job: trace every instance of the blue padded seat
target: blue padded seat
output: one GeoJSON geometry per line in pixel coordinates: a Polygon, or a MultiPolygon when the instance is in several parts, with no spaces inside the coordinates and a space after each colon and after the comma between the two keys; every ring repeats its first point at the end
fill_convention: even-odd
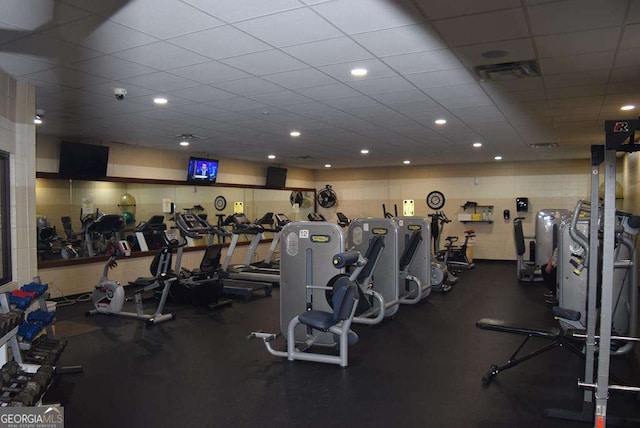
{"type": "Polygon", "coordinates": [[[347,277],[340,276],[333,286],[332,301],[333,313],[317,310],[310,310],[298,316],[298,320],[303,324],[318,330],[326,331],[331,327],[346,319],[350,316],[354,302],[357,298],[356,286],[351,285],[347,277]]]}
{"type": "Polygon", "coordinates": [[[299,321],[303,324],[307,325],[315,329],[323,331],[327,331],[330,327],[336,324],[334,318],[333,313],[326,312],[317,310],[311,310],[304,313],[299,316],[299,321]]]}

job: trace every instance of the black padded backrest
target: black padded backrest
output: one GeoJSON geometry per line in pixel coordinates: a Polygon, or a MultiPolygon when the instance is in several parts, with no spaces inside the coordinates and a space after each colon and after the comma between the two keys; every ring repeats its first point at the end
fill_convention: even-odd
{"type": "Polygon", "coordinates": [[[399,269],[402,273],[408,267],[412,260],[422,240],[422,235],[419,230],[415,230],[412,234],[407,245],[406,246],[400,259],[399,269]]]}
{"type": "Polygon", "coordinates": [[[151,264],[150,269],[150,273],[155,277],[169,273],[171,267],[172,253],[171,248],[163,247],[154,257],[151,264]]]}
{"type": "Polygon", "coordinates": [[[370,241],[366,252],[364,257],[367,259],[367,263],[358,276],[357,280],[361,281],[371,276],[372,270],[375,268],[376,262],[385,246],[384,241],[384,236],[380,235],[373,237],[370,241]]]}
{"type": "Polygon", "coordinates": [[[514,236],[517,254],[519,256],[524,255],[526,250],[523,231],[522,225],[522,221],[518,219],[514,219],[514,236]]]}
{"type": "Polygon", "coordinates": [[[200,264],[200,271],[203,273],[208,273],[215,272],[218,268],[220,264],[221,254],[222,245],[212,245],[207,247],[204,253],[203,258],[200,264]]]}
{"type": "Polygon", "coordinates": [[[333,317],[335,324],[346,319],[351,315],[354,303],[357,299],[357,292],[356,288],[353,284],[348,285],[343,281],[338,281],[333,291],[332,301],[334,310],[333,317]]]}

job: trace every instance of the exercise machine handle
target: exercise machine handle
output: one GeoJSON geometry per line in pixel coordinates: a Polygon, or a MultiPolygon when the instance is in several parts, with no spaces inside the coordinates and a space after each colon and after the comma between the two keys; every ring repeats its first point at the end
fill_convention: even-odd
{"type": "Polygon", "coordinates": [[[338,269],[344,268],[344,267],[358,263],[361,255],[358,251],[354,250],[350,250],[345,252],[334,255],[332,261],[333,266],[338,269]]]}

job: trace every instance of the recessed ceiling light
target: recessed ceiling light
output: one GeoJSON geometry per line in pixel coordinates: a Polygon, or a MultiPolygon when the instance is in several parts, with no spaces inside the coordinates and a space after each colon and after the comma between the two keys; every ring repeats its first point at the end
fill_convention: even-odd
{"type": "Polygon", "coordinates": [[[498,155],[493,158],[496,160],[501,160],[503,159],[502,156],[498,155]]]}
{"type": "Polygon", "coordinates": [[[625,105],[620,108],[620,109],[624,111],[631,110],[635,109],[635,105],[625,105]]]}
{"type": "Polygon", "coordinates": [[[473,147],[478,148],[483,146],[484,145],[480,142],[475,142],[474,144],[473,142],[473,147]]]}
{"type": "Polygon", "coordinates": [[[355,68],[350,71],[351,76],[360,77],[367,75],[368,71],[367,69],[361,68],[355,68]]]}
{"type": "Polygon", "coordinates": [[[274,159],[277,157],[273,154],[269,154],[271,155],[268,155],[268,159],[274,159]]]}
{"type": "Polygon", "coordinates": [[[189,146],[190,143],[187,141],[181,141],[179,144],[184,147],[189,146]]]}
{"type": "Polygon", "coordinates": [[[33,120],[33,123],[37,125],[39,125],[43,123],[42,119],[40,117],[36,116],[33,120]]]}
{"type": "Polygon", "coordinates": [[[332,165],[330,164],[325,164],[324,167],[327,168],[331,168],[332,165]]]}
{"type": "Polygon", "coordinates": [[[404,159],[403,164],[407,165],[410,164],[410,160],[405,160],[404,159]]]}
{"type": "Polygon", "coordinates": [[[369,154],[369,150],[367,149],[363,149],[359,152],[362,154],[369,154]]]}
{"type": "Polygon", "coordinates": [[[291,137],[299,137],[301,135],[300,131],[294,130],[295,131],[291,131],[290,134],[291,137]]]}
{"type": "Polygon", "coordinates": [[[435,123],[435,124],[439,125],[443,125],[447,123],[446,119],[438,119],[434,121],[435,123]]]}
{"type": "Polygon", "coordinates": [[[163,105],[168,103],[168,100],[166,98],[158,97],[156,98],[154,98],[154,103],[159,105],[163,105]]]}

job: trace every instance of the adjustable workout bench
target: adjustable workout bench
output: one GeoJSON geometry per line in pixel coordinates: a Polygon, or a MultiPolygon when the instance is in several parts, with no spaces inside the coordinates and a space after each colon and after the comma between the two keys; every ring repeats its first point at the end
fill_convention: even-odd
{"type": "MultiPolygon", "coordinates": [[[[523,362],[535,357],[557,347],[562,347],[584,359],[582,352],[572,342],[578,341],[572,335],[564,333],[559,328],[539,329],[519,326],[500,320],[488,318],[483,318],[476,322],[476,326],[481,329],[514,334],[522,335],[526,336],[524,340],[510,357],[504,365],[499,366],[495,364],[491,366],[488,372],[483,376],[482,381],[483,386],[488,387],[491,383],[496,375],[501,372],[516,366],[523,362]],[[531,337],[546,339],[551,342],[523,356],[517,357],[531,337]]],[[[568,317],[580,316],[579,313],[572,314],[563,313],[563,316],[568,317]]]]}

